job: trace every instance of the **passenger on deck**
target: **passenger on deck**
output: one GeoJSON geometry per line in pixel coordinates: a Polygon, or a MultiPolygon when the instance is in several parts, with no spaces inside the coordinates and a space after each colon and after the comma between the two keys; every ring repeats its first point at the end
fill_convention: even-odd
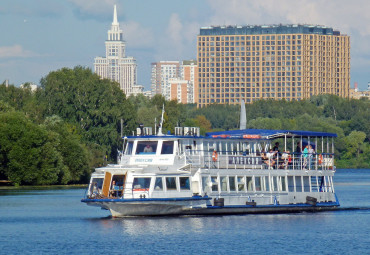
{"type": "Polygon", "coordinates": [[[282,164],[281,162],[280,168],[287,169],[288,167],[288,165],[290,165],[292,161],[290,154],[290,151],[284,151],[281,158],[282,164]]]}
{"type": "Polygon", "coordinates": [[[308,155],[309,165],[309,169],[312,169],[313,165],[313,156],[315,153],[315,151],[311,145],[309,145],[308,150],[308,155]]]}
{"type": "Polygon", "coordinates": [[[110,191],[110,194],[113,198],[116,194],[116,191],[118,186],[116,186],[116,183],[114,179],[112,182],[112,183],[110,191]]]}
{"type": "Polygon", "coordinates": [[[100,191],[96,182],[95,184],[94,182],[91,195],[92,198],[99,198],[100,195],[100,191]]]}
{"type": "Polygon", "coordinates": [[[144,152],[153,152],[153,151],[152,147],[148,144],[147,144],[143,151],[144,152]]]}
{"type": "Polygon", "coordinates": [[[274,147],[273,148],[274,153],[275,152],[279,152],[279,142],[276,142],[274,147]]]}
{"type": "Polygon", "coordinates": [[[302,151],[300,142],[298,142],[296,147],[295,154],[296,152],[299,156],[300,155],[302,151]]]}
{"type": "Polygon", "coordinates": [[[306,169],[308,161],[308,154],[309,156],[308,148],[309,146],[307,145],[303,151],[303,158],[304,160],[303,165],[303,169],[306,169]]]}
{"type": "Polygon", "coordinates": [[[279,144],[280,143],[276,142],[274,147],[273,148],[274,156],[274,160],[278,162],[279,164],[280,166],[281,162],[278,161],[281,161],[280,156],[281,158],[281,155],[279,149],[279,144]]]}
{"type": "Polygon", "coordinates": [[[264,162],[268,165],[269,169],[272,169],[275,164],[275,159],[274,161],[275,152],[274,154],[273,149],[269,149],[271,150],[266,154],[267,160],[264,162]]]}

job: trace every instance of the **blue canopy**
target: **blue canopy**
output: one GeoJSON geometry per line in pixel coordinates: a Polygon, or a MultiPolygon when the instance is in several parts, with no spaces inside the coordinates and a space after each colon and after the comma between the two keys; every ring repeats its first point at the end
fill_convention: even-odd
{"type": "Polygon", "coordinates": [[[337,137],[337,134],[333,133],[319,132],[310,131],[288,130],[277,130],[255,129],[246,129],[242,130],[234,130],[228,131],[210,132],[206,133],[206,137],[215,138],[228,138],[232,139],[233,138],[238,139],[243,138],[248,139],[260,139],[258,138],[266,139],[270,139],[287,136],[288,137],[292,137],[296,136],[303,137],[337,137]]]}

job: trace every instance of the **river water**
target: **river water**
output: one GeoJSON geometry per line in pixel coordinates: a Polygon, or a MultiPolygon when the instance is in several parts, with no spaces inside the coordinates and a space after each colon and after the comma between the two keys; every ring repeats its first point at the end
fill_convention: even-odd
{"type": "Polygon", "coordinates": [[[341,210],[329,212],[262,215],[247,215],[172,217],[135,217],[116,219],[109,216],[109,212],[96,207],[87,206],[79,201],[86,191],[82,189],[22,189],[0,190],[0,254],[196,254],[345,254],[369,254],[370,250],[370,169],[343,170],[339,168],[334,179],[337,196],[341,204],[341,210]]]}

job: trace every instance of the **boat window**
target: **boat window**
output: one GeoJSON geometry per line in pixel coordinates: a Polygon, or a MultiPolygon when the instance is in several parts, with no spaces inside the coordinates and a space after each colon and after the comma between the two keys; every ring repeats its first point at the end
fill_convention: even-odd
{"type": "Polygon", "coordinates": [[[223,176],[224,177],[220,177],[221,185],[221,191],[227,191],[227,177],[223,176]]]}
{"type": "Polygon", "coordinates": [[[114,180],[115,184],[115,185],[119,187],[119,189],[122,189],[123,183],[124,185],[124,180],[125,176],[123,175],[114,175],[112,179],[112,184],[114,180]]]}
{"type": "Polygon", "coordinates": [[[103,183],[104,178],[93,178],[93,179],[90,186],[90,191],[91,195],[93,193],[100,193],[102,189],[103,183]]]}
{"type": "Polygon", "coordinates": [[[136,154],[154,154],[156,153],[157,145],[158,142],[156,141],[140,141],[137,143],[136,154]]]}
{"type": "Polygon", "coordinates": [[[133,191],[140,191],[149,190],[151,178],[147,177],[143,178],[134,178],[133,185],[133,191]]]}
{"type": "Polygon", "coordinates": [[[156,177],[154,188],[155,191],[161,191],[163,190],[163,186],[162,177],[156,177]]]}
{"type": "Polygon", "coordinates": [[[223,155],[227,154],[227,145],[226,147],[227,142],[226,141],[222,141],[221,144],[221,150],[220,154],[225,154],[223,155]]]}
{"type": "Polygon", "coordinates": [[[261,191],[261,177],[255,177],[255,183],[256,191],[261,191]]]}
{"type": "Polygon", "coordinates": [[[296,192],[302,192],[302,187],[301,176],[297,176],[295,177],[296,187],[296,192]]]}
{"type": "Polygon", "coordinates": [[[246,177],[247,185],[247,190],[249,191],[253,191],[254,190],[252,177],[246,177]]]}
{"type": "Polygon", "coordinates": [[[132,155],[133,149],[133,142],[131,141],[127,143],[126,150],[125,154],[128,155],[132,155]]]}
{"type": "Polygon", "coordinates": [[[273,176],[272,178],[273,182],[272,189],[274,191],[278,191],[278,180],[277,176],[273,176]]]}
{"type": "Polygon", "coordinates": [[[237,177],[238,183],[238,191],[245,191],[245,184],[244,180],[245,182],[244,176],[239,176],[237,177]]]}
{"type": "Polygon", "coordinates": [[[293,180],[294,182],[293,176],[288,176],[288,191],[290,192],[294,192],[294,184],[293,180]]]}
{"type": "Polygon", "coordinates": [[[236,191],[235,181],[235,177],[234,176],[230,176],[229,179],[230,192],[231,191],[236,191]]]}
{"type": "Polygon", "coordinates": [[[213,176],[211,177],[212,187],[212,191],[218,191],[218,187],[217,176],[213,176]]]}
{"type": "Polygon", "coordinates": [[[304,192],[310,192],[309,177],[310,176],[303,176],[304,190],[304,192]]]}
{"type": "Polygon", "coordinates": [[[266,191],[270,191],[270,187],[269,178],[267,175],[265,178],[264,176],[264,190],[266,191]]]}
{"type": "Polygon", "coordinates": [[[287,177],[283,176],[279,178],[281,178],[281,186],[282,184],[281,188],[283,188],[280,190],[285,191],[286,191],[286,178],[287,177]]]}
{"type": "Polygon", "coordinates": [[[205,191],[207,187],[208,177],[202,177],[202,185],[203,193],[205,191]]]}
{"type": "Polygon", "coordinates": [[[175,141],[163,141],[162,147],[161,154],[173,154],[174,142],[175,141]]]}
{"type": "Polygon", "coordinates": [[[174,177],[166,177],[166,184],[167,190],[177,190],[176,182],[176,178],[174,177]]]}
{"type": "Polygon", "coordinates": [[[180,185],[180,190],[190,190],[190,184],[189,177],[179,177],[180,185]]]}

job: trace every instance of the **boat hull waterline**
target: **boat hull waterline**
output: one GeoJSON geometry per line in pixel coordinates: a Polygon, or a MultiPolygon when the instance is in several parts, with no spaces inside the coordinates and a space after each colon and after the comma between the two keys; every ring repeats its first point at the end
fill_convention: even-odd
{"type": "Polygon", "coordinates": [[[162,200],[153,201],[152,199],[148,199],[148,201],[133,201],[130,199],[126,201],[121,199],[82,199],[82,202],[86,203],[87,205],[100,207],[110,211],[113,217],[144,216],[158,216],[181,215],[204,215],[237,214],[266,214],[289,213],[310,212],[333,211],[337,209],[340,205],[338,201],[332,202],[328,202],[316,203],[316,205],[306,204],[278,205],[253,205],[217,206],[207,205],[203,202],[211,200],[209,199],[200,199],[189,203],[182,199],[176,202],[170,201],[166,202],[162,200]]]}

